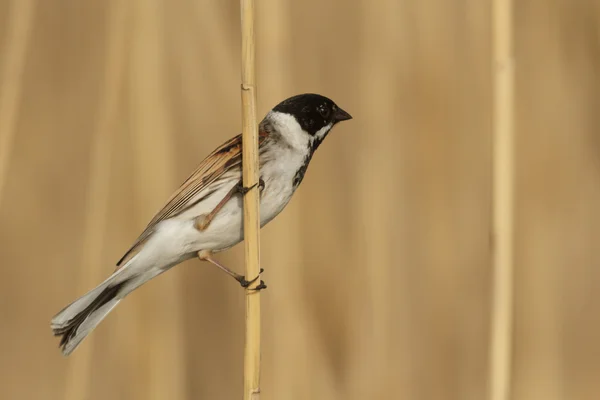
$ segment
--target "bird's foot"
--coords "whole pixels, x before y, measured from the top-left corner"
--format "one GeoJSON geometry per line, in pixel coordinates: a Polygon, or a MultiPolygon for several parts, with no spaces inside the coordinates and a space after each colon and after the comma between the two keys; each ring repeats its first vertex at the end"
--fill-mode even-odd
{"type": "Polygon", "coordinates": [[[254,288],[249,289],[249,290],[256,291],[260,291],[267,288],[267,286],[263,280],[261,280],[258,286],[254,288]]]}
{"type": "Polygon", "coordinates": [[[244,195],[250,191],[252,189],[258,185],[260,191],[264,190],[265,184],[263,178],[259,179],[259,183],[255,183],[255,184],[249,187],[244,187],[242,182],[239,183],[237,187],[238,187],[238,192],[244,195]]]}
{"type": "MultiPolygon", "coordinates": [[[[244,276],[239,275],[241,276],[236,277],[236,279],[240,284],[243,288],[246,288],[253,283],[259,279],[261,274],[265,271],[262,267],[261,269],[258,276],[257,276],[251,280],[246,280],[244,276]]],[[[261,281],[257,287],[250,290],[260,290],[266,288],[266,286],[262,280],[261,281]]]]}

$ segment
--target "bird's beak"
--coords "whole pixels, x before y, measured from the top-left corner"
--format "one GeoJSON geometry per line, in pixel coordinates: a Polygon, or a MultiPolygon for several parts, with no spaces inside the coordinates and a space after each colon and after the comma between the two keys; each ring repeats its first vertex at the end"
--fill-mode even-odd
{"type": "Polygon", "coordinates": [[[352,116],[348,113],[342,109],[338,107],[338,108],[335,113],[335,119],[336,123],[339,122],[352,119],[352,116]]]}

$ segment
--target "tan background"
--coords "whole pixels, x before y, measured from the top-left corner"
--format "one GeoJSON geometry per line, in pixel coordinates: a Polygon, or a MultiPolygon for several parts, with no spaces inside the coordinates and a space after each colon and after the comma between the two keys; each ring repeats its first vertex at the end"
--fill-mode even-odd
{"type": "MultiPolygon", "coordinates": [[[[314,91],[331,97],[356,118],[339,126],[316,154],[303,185],[285,212],[262,232],[262,260],[269,289],[264,294],[262,399],[484,399],[487,394],[491,284],[491,13],[489,2],[477,0],[258,1],[258,47],[259,115],[291,94],[314,91]]],[[[214,268],[193,260],[141,288],[118,307],[71,357],[62,358],[48,324],[55,312],[105,278],[164,200],[211,149],[240,131],[239,14],[237,1],[149,0],[0,0],[0,399],[241,399],[244,291],[214,268]]],[[[517,161],[515,307],[513,400],[600,399],[600,318],[597,294],[600,289],[600,71],[600,4],[593,0],[521,0],[516,2],[517,161]]],[[[241,272],[243,268],[243,248],[239,246],[218,258],[241,272]]]]}

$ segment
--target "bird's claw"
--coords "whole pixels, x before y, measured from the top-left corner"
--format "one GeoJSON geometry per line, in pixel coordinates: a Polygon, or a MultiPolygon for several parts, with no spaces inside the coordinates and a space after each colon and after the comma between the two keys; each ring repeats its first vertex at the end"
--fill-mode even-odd
{"type": "MultiPolygon", "coordinates": [[[[244,276],[240,276],[236,278],[240,284],[243,288],[246,288],[257,280],[264,271],[264,270],[265,269],[261,268],[258,276],[257,276],[251,280],[250,281],[246,280],[244,276]]],[[[257,287],[261,286],[262,283],[264,286],[264,282],[262,280],[261,282],[257,287]]],[[[252,290],[256,290],[256,287],[255,289],[252,290]]]]}
{"type": "Polygon", "coordinates": [[[249,290],[256,291],[260,291],[267,288],[267,286],[263,280],[261,280],[259,284],[255,288],[247,289],[249,290]]]}
{"type": "Polygon", "coordinates": [[[261,178],[258,183],[256,183],[253,185],[249,187],[244,187],[242,182],[241,181],[238,185],[238,191],[243,195],[247,194],[249,191],[258,185],[259,189],[259,192],[263,190],[265,186],[265,181],[261,178]]]}

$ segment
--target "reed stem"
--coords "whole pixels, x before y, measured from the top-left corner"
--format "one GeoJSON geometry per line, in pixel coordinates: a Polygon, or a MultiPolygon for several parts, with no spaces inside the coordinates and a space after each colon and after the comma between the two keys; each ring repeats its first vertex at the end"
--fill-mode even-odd
{"type": "MultiPolygon", "coordinates": [[[[246,278],[250,280],[257,276],[260,270],[259,219],[259,192],[258,185],[254,186],[258,181],[258,130],[256,112],[255,60],[254,7],[254,0],[241,0],[242,62],[242,80],[241,91],[243,114],[242,120],[243,124],[242,138],[243,154],[243,183],[245,187],[253,187],[244,197],[243,205],[245,256],[246,263],[245,268],[246,278]]],[[[244,371],[244,400],[258,400],[260,395],[260,291],[249,290],[259,285],[259,279],[246,290],[246,321],[244,371]]]]}
{"type": "Polygon", "coordinates": [[[510,399],[513,308],[513,240],[514,236],[513,225],[514,193],[514,93],[512,0],[494,0],[493,7],[494,107],[493,112],[493,203],[493,235],[494,239],[493,258],[493,287],[490,368],[490,400],[506,400],[510,399]]]}

